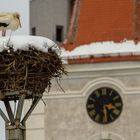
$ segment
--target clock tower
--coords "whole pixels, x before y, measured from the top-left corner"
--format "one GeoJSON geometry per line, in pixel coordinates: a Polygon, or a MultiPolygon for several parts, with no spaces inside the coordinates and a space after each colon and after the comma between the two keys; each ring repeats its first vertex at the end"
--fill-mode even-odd
{"type": "MultiPolygon", "coordinates": [[[[36,112],[31,116],[32,122],[42,122],[37,125],[33,124],[29,124],[28,139],[38,140],[41,134],[43,140],[99,140],[140,140],[140,113],[139,109],[140,105],[140,28],[140,0],[68,0],[44,0],[40,0],[49,5],[50,10],[47,14],[46,18],[42,17],[43,24],[40,21],[40,29],[38,29],[38,33],[47,36],[47,32],[51,38],[54,34],[53,31],[51,35],[51,26],[56,27],[52,20],[64,26],[63,30],[59,25],[58,32],[64,31],[63,41],[58,43],[62,49],[61,55],[65,66],[69,76],[64,76],[60,82],[59,79],[54,79],[51,91],[49,93],[45,92],[43,99],[46,105],[41,104],[39,109],[34,111],[36,112]],[[33,132],[37,137],[32,137],[33,132]],[[53,13],[55,13],[55,18],[52,17],[53,13]],[[49,25],[49,21],[53,24],[49,25]]],[[[36,0],[32,2],[32,8],[35,7],[36,0]]],[[[34,8],[34,12],[32,11],[33,14],[38,11],[34,8]]],[[[37,20],[32,15],[33,21],[37,20]]],[[[37,22],[32,22],[33,26],[37,22]]],[[[43,12],[45,16],[45,13],[46,8],[43,12]]],[[[38,5],[40,5],[40,1],[38,1],[38,5]]],[[[44,3],[42,7],[46,6],[44,3]]]]}

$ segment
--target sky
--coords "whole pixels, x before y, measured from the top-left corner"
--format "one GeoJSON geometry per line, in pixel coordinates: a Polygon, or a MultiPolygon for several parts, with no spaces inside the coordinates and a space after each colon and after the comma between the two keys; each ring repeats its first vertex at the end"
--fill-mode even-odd
{"type": "Polygon", "coordinates": [[[14,34],[18,34],[20,35],[25,34],[29,34],[29,0],[0,0],[0,12],[19,12],[21,16],[20,16],[22,27],[23,28],[20,28],[13,33],[14,34]]]}
{"type": "MultiPolygon", "coordinates": [[[[28,35],[29,33],[29,0],[0,0],[0,12],[19,12],[21,17],[20,17],[22,26],[23,27],[17,30],[12,33],[14,35],[28,35]]],[[[0,140],[5,140],[5,124],[1,117],[0,118],[0,140]]],[[[0,101],[0,108],[2,108],[3,110],[4,107],[2,103],[0,101]]],[[[0,31],[0,35],[1,37],[1,33],[0,31]]],[[[8,31],[7,36],[9,33],[8,31]]]]}

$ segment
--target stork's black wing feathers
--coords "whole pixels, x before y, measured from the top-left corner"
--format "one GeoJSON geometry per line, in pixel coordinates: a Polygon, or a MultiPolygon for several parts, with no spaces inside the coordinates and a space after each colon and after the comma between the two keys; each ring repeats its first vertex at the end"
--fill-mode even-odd
{"type": "Polygon", "coordinates": [[[10,24],[5,23],[1,23],[0,21],[0,27],[6,27],[10,24]]]}

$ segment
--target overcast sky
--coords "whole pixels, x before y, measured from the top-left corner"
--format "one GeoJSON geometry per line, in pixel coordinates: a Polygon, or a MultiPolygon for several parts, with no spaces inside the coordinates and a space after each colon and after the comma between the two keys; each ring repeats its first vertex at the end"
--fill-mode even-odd
{"type": "Polygon", "coordinates": [[[21,28],[17,30],[16,30],[14,34],[28,34],[29,32],[29,0],[0,0],[0,12],[19,12],[21,16],[20,20],[21,19],[22,28],[21,28]]]}
{"type": "MultiPolygon", "coordinates": [[[[21,28],[17,30],[13,33],[11,34],[21,35],[25,35],[29,34],[29,0],[0,0],[0,12],[19,12],[21,16],[21,20],[22,28],[21,28]]],[[[4,122],[1,118],[0,116],[0,140],[5,140],[5,127],[4,122]]],[[[0,102],[0,108],[3,108],[3,106],[0,102]]],[[[1,33],[0,31],[0,35],[1,37],[1,33]]]]}

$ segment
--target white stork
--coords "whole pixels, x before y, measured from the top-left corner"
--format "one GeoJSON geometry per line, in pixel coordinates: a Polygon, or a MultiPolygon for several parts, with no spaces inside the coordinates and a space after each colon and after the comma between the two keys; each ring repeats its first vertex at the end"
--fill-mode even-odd
{"type": "Polygon", "coordinates": [[[18,27],[21,27],[20,17],[19,13],[15,12],[16,13],[5,12],[7,13],[2,12],[1,14],[0,12],[0,31],[2,31],[2,36],[5,36],[6,32],[6,30],[11,30],[11,34],[13,30],[14,31],[18,29],[18,27]]]}

